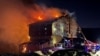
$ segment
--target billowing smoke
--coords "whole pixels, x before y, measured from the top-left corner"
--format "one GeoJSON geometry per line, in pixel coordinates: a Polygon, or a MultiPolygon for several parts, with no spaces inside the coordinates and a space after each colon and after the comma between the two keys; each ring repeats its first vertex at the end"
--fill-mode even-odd
{"type": "Polygon", "coordinates": [[[34,4],[30,7],[32,8],[27,8],[27,14],[28,14],[30,19],[30,23],[32,23],[40,21],[51,20],[55,18],[57,18],[61,16],[62,16],[62,12],[61,9],[56,8],[52,7],[48,7],[44,5],[40,5],[34,4]]]}
{"type": "Polygon", "coordinates": [[[19,2],[16,0],[1,0],[3,1],[0,0],[0,53],[18,53],[19,48],[18,50],[20,44],[26,42],[28,42],[29,41],[28,36],[29,36],[29,32],[27,31],[29,31],[27,19],[28,19],[24,14],[24,9],[25,11],[23,4],[19,2]]]}
{"type": "Polygon", "coordinates": [[[28,24],[30,23],[34,23],[35,22],[47,20],[49,19],[58,17],[62,15],[60,10],[56,8],[49,8],[45,6],[40,6],[35,4],[31,6],[33,7],[25,7],[22,2],[18,2],[21,0],[0,0],[0,53],[18,53],[20,45],[19,47],[19,45],[25,42],[26,42],[30,41],[28,37],[29,37],[29,28],[28,24]]]}

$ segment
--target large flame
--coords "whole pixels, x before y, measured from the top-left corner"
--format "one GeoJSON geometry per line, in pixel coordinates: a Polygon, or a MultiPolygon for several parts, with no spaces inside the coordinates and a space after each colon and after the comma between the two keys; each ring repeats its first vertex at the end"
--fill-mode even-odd
{"type": "Polygon", "coordinates": [[[62,16],[62,11],[60,9],[51,7],[49,8],[45,6],[40,6],[35,4],[34,6],[33,4],[33,7],[29,9],[28,8],[28,13],[30,17],[30,23],[32,23],[40,21],[51,20],[59,17],[62,16]],[[34,10],[34,8],[35,8],[35,9],[34,10]]]}

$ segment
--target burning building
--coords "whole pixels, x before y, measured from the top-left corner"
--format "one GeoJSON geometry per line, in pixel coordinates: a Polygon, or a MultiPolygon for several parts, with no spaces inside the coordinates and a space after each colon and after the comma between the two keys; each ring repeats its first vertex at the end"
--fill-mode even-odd
{"type": "MultiPolygon", "coordinates": [[[[39,6],[35,4],[33,7],[33,5],[29,7],[23,4],[21,0],[1,0],[0,3],[0,53],[18,53],[19,51],[19,46],[23,43],[28,42],[30,41],[29,32],[29,24],[36,23],[36,22],[48,20],[47,18],[49,18],[49,20],[51,20],[50,18],[54,18],[60,16],[61,14],[60,15],[60,10],[56,8],[48,8],[44,6],[39,6]]],[[[46,28],[45,29],[46,31],[46,28]]],[[[35,37],[34,38],[35,40],[35,37]]]]}
{"type": "Polygon", "coordinates": [[[52,23],[52,36],[54,44],[61,41],[61,40],[63,37],[70,38],[77,38],[77,31],[79,27],[78,26],[74,17],[72,16],[74,15],[70,15],[71,13],[68,14],[68,15],[61,17],[57,20],[52,23]],[[56,42],[56,41],[57,41],[58,42],[56,42]]]}
{"type": "Polygon", "coordinates": [[[64,38],[62,37],[71,38],[77,38],[77,31],[79,28],[79,27],[76,22],[73,16],[68,12],[67,12],[68,14],[63,15],[62,10],[55,8],[50,8],[43,6],[42,7],[35,4],[32,8],[28,7],[23,7],[25,6],[21,4],[23,3],[16,3],[19,1],[15,0],[10,0],[12,1],[6,1],[0,2],[0,8],[3,8],[1,9],[0,10],[0,39],[0,53],[19,53],[21,45],[22,45],[23,50],[22,48],[21,50],[24,54],[27,50],[34,51],[37,49],[37,50],[41,50],[43,48],[51,47],[52,43],[53,45],[58,43],[64,38]],[[29,34],[29,25],[30,27],[31,25],[35,25],[36,26],[32,27],[33,31],[32,29],[33,32],[30,32],[31,33],[33,34],[29,34]],[[30,37],[32,37],[31,39],[31,43],[30,41],[30,37]],[[63,17],[60,16],[64,15],[63,16],[63,17]],[[52,20],[51,21],[51,22],[48,21],[52,20]],[[45,43],[46,41],[46,45],[45,43]],[[55,21],[52,21],[53,20],[55,21]],[[43,23],[44,22],[46,23],[43,23]],[[36,24],[37,23],[39,24],[36,24]],[[50,43],[47,43],[48,42],[50,43]]]}
{"type": "MultiPolygon", "coordinates": [[[[46,21],[39,22],[31,24],[30,25],[30,36],[32,37],[31,40],[31,42],[32,40],[31,45],[34,44],[34,49],[36,44],[37,45],[38,43],[38,46],[42,47],[43,44],[48,42],[52,42],[52,44],[48,44],[49,48],[51,46],[49,45],[55,44],[56,44],[56,43],[61,41],[63,37],[67,37],[68,35],[68,38],[76,38],[77,28],[78,28],[76,23],[75,19],[72,19],[75,17],[71,17],[72,15],[69,17],[67,19],[67,16],[59,17],[59,19],[57,18],[58,19],[54,19],[46,21]],[[70,25],[71,23],[71,27],[70,25]],[[72,29],[69,29],[70,28],[72,29]]],[[[25,44],[29,44],[31,43],[27,43],[25,44]]],[[[69,14],[67,15],[69,16],[69,14]]],[[[39,48],[38,49],[39,51],[39,48]]]]}

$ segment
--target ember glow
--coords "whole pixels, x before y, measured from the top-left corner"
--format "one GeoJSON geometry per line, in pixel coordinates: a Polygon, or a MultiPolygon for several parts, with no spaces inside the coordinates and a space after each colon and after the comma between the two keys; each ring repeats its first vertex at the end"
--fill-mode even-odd
{"type": "Polygon", "coordinates": [[[28,38],[29,42],[31,38],[29,35],[28,38]]]}
{"type": "Polygon", "coordinates": [[[39,15],[38,20],[42,20],[42,17],[40,16],[39,15]]]}
{"type": "Polygon", "coordinates": [[[56,15],[54,16],[57,18],[60,16],[56,15]]]}
{"type": "Polygon", "coordinates": [[[22,51],[22,53],[26,53],[27,49],[26,45],[24,45],[22,51]]]}

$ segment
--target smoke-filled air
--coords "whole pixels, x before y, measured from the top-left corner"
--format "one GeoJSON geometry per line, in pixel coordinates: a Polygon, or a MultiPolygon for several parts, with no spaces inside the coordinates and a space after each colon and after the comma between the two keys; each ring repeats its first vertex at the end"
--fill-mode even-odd
{"type": "Polygon", "coordinates": [[[18,0],[0,0],[0,53],[18,53],[20,45],[19,47],[19,45],[23,43],[28,42],[30,41],[29,34],[29,24],[32,23],[40,21],[49,20],[51,20],[51,18],[55,18],[60,16],[62,15],[60,9],[51,7],[52,8],[49,8],[45,6],[40,6],[36,4],[35,4],[30,7],[25,6],[23,3],[18,0]]]}
{"type": "Polygon", "coordinates": [[[62,16],[62,11],[60,9],[52,7],[48,7],[44,5],[33,4],[31,7],[32,8],[27,8],[27,13],[30,19],[30,21],[28,22],[33,23],[40,21],[53,20],[54,18],[58,18],[58,17],[62,16]]]}

